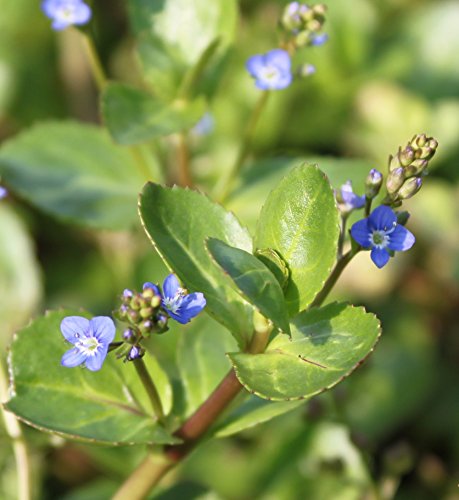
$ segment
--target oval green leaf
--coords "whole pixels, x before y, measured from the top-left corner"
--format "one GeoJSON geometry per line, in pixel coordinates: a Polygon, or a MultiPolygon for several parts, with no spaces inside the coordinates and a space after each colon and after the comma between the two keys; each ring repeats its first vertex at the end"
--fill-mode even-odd
{"type": "Polygon", "coordinates": [[[207,303],[206,310],[231,331],[241,347],[245,347],[252,334],[252,307],[229,285],[219,269],[214,264],[205,247],[205,240],[209,237],[217,238],[234,247],[250,251],[252,246],[251,238],[246,229],[242,227],[236,217],[198,192],[177,187],[169,188],[150,183],[145,186],[140,198],[139,211],[144,228],[156,248],[165,261],[174,271],[190,291],[204,293],[207,303]]]}
{"type": "Polygon", "coordinates": [[[124,229],[135,224],[137,216],[135,208],[138,192],[145,179],[138,171],[138,167],[127,150],[113,144],[105,130],[96,126],[68,121],[70,122],[51,122],[37,125],[4,143],[0,151],[0,173],[6,184],[16,193],[49,214],[63,220],[94,228],[117,229],[124,229]]]}
{"type": "Polygon", "coordinates": [[[275,327],[284,333],[290,334],[289,320],[282,289],[274,274],[257,258],[248,252],[232,247],[217,239],[211,238],[207,241],[207,248],[217,264],[232,280],[243,297],[257,308],[264,316],[272,321],[275,327]]]}
{"type": "MultiPolygon", "coordinates": [[[[59,434],[66,438],[116,445],[153,443],[162,444],[171,444],[179,441],[156,423],[146,392],[132,365],[115,359],[115,353],[109,354],[101,371],[93,372],[81,367],[67,368],[60,366],[61,356],[72,346],[64,340],[60,330],[60,323],[65,316],[83,314],[73,311],[53,311],[37,319],[17,333],[12,344],[9,358],[10,384],[10,399],[5,406],[23,421],[39,429],[59,434]]],[[[148,369],[157,386],[165,410],[171,410],[172,392],[167,377],[153,357],[149,355],[146,359],[148,369]]]]}
{"type": "Polygon", "coordinates": [[[107,85],[102,96],[102,113],[108,129],[115,141],[123,145],[133,144],[178,132],[192,127],[205,113],[206,105],[204,98],[199,98],[193,101],[178,101],[170,103],[163,102],[149,93],[121,83],[112,83],[107,85]]]}
{"type": "Polygon", "coordinates": [[[339,218],[333,192],[325,175],[315,166],[302,165],[292,170],[270,194],[260,214],[255,239],[255,249],[274,248],[289,266],[290,272],[290,279],[285,292],[288,310],[293,315],[308,306],[322,287],[335,261],[339,231],[339,218]]]}
{"type": "Polygon", "coordinates": [[[366,312],[362,307],[357,308],[339,303],[334,303],[319,309],[314,308],[296,316],[291,323],[292,340],[285,336],[277,336],[269,345],[265,353],[254,355],[242,353],[233,353],[229,354],[239,380],[249,391],[269,400],[292,400],[310,397],[334,386],[356,369],[372,351],[380,335],[380,324],[375,315],[366,312]]]}

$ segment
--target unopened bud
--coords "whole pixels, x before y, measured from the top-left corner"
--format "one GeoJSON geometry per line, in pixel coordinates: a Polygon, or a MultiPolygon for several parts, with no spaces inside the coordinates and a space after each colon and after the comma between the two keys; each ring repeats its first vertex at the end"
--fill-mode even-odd
{"type": "Polygon", "coordinates": [[[399,189],[398,194],[399,199],[407,199],[413,196],[419,191],[422,186],[422,179],[419,177],[412,177],[404,182],[401,188],[399,189]]]}
{"type": "Polygon", "coordinates": [[[123,302],[127,303],[132,298],[134,294],[133,294],[132,290],[128,289],[125,289],[123,292],[122,297],[123,302]]]}
{"type": "Polygon", "coordinates": [[[155,309],[159,307],[160,306],[162,301],[160,296],[158,295],[154,295],[156,296],[153,296],[150,302],[152,308],[153,307],[155,309]]]}
{"type": "Polygon", "coordinates": [[[151,320],[147,319],[147,320],[141,322],[138,327],[139,327],[139,329],[143,335],[150,334],[154,325],[153,326],[153,322],[151,320]]]}
{"type": "Polygon", "coordinates": [[[163,313],[159,313],[156,318],[155,323],[155,332],[159,334],[165,333],[169,328],[168,325],[168,317],[167,315],[163,313]]]}
{"type": "Polygon", "coordinates": [[[155,291],[151,288],[146,287],[142,292],[142,297],[146,299],[150,299],[155,295],[155,291]]]}
{"type": "Polygon", "coordinates": [[[139,321],[140,317],[139,313],[136,311],[131,309],[131,310],[128,311],[128,317],[131,322],[135,324],[136,323],[139,321]]]}
{"type": "Polygon", "coordinates": [[[135,310],[139,310],[141,307],[142,306],[140,297],[137,295],[136,295],[131,299],[130,304],[131,309],[135,310]]]}
{"type": "Polygon", "coordinates": [[[134,361],[132,360],[138,359],[144,356],[145,352],[145,351],[142,347],[138,346],[133,346],[130,350],[127,356],[127,360],[130,361],[134,361]]]}
{"type": "Polygon", "coordinates": [[[316,68],[314,65],[305,63],[298,66],[297,70],[297,74],[300,78],[304,78],[308,77],[312,75],[316,72],[316,68]]]}
{"type": "Polygon", "coordinates": [[[404,170],[402,167],[399,167],[389,173],[386,183],[387,190],[390,195],[395,194],[402,186],[405,179],[404,170]]]}
{"type": "Polygon", "coordinates": [[[372,199],[378,194],[382,185],[383,179],[383,174],[376,169],[371,169],[366,179],[365,184],[365,194],[367,198],[372,199]]]}
{"type": "Polygon", "coordinates": [[[412,147],[408,146],[403,150],[399,152],[399,158],[400,164],[404,167],[405,167],[411,164],[411,163],[415,158],[415,152],[412,147]]]}
{"type": "Polygon", "coordinates": [[[325,15],[327,11],[327,6],[324,4],[317,4],[312,7],[313,12],[317,15],[325,15]]]}
{"type": "Polygon", "coordinates": [[[428,165],[428,161],[425,159],[417,159],[412,162],[409,166],[405,168],[405,175],[407,178],[410,177],[421,175],[426,169],[428,165]]]}
{"type": "Polygon", "coordinates": [[[127,315],[129,309],[127,305],[126,304],[122,304],[116,312],[116,314],[120,320],[125,319],[127,315]]]}
{"type": "Polygon", "coordinates": [[[140,313],[139,311],[140,317],[141,317],[145,319],[151,317],[154,311],[153,308],[149,307],[147,307],[140,309],[140,313]]]}
{"type": "Polygon", "coordinates": [[[123,332],[122,336],[125,341],[130,342],[134,340],[135,340],[136,336],[134,330],[130,328],[128,328],[123,332]]]}

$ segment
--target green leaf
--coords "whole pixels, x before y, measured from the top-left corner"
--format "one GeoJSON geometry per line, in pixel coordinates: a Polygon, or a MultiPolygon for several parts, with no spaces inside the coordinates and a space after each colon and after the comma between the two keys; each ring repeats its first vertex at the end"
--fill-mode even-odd
{"type": "Polygon", "coordinates": [[[254,427],[293,410],[305,404],[305,400],[295,401],[286,401],[276,402],[264,400],[255,396],[251,396],[244,403],[228,416],[216,429],[214,436],[220,438],[227,437],[240,432],[243,430],[254,427]]]}
{"type": "Polygon", "coordinates": [[[234,248],[217,239],[211,238],[207,241],[207,247],[210,253],[220,267],[232,280],[243,297],[252,304],[282,332],[289,334],[290,330],[282,288],[272,272],[257,258],[246,251],[234,248]]]}
{"type": "Polygon", "coordinates": [[[205,246],[205,239],[209,237],[218,238],[228,244],[247,251],[251,251],[252,243],[249,233],[240,224],[233,214],[227,212],[219,205],[212,203],[206,196],[194,191],[177,187],[167,188],[150,183],[145,186],[140,198],[139,210],[143,225],[152,242],[165,261],[176,273],[190,291],[204,293],[207,303],[206,310],[231,331],[241,347],[245,347],[252,335],[252,309],[228,283],[211,259],[205,246]]]}
{"type": "Polygon", "coordinates": [[[184,130],[193,126],[204,114],[206,107],[205,99],[200,98],[191,102],[183,101],[177,101],[170,103],[163,102],[149,93],[120,83],[111,83],[106,87],[102,96],[102,111],[106,125],[115,141],[121,144],[133,144],[184,130]]]}
{"type": "Polygon", "coordinates": [[[3,202],[0,205],[0,308],[0,350],[4,348],[14,330],[26,323],[41,299],[42,291],[41,278],[33,244],[25,226],[18,216],[7,203],[3,202]]]}
{"type": "Polygon", "coordinates": [[[185,406],[182,417],[189,416],[207,399],[231,368],[231,365],[225,353],[237,349],[236,342],[223,327],[208,316],[199,316],[185,331],[181,330],[177,350],[177,363],[180,375],[180,381],[184,388],[185,406]]]}
{"type": "Polygon", "coordinates": [[[145,31],[153,34],[165,44],[173,48],[179,57],[190,66],[194,65],[204,51],[216,38],[220,38],[223,45],[227,45],[234,39],[237,22],[237,4],[235,0],[215,0],[211,2],[204,0],[163,0],[159,2],[147,2],[143,0],[129,0],[128,7],[132,26],[136,34],[145,31]]]}
{"type": "Polygon", "coordinates": [[[290,280],[285,292],[288,310],[292,315],[308,306],[322,287],[331,270],[336,258],[337,244],[339,233],[339,218],[332,190],[325,175],[315,166],[302,165],[292,170],[270,194],[260,214],[255,239],[256,249],[274,248],[288,265],[290,270],[290,280]]]}
{"type": "Polygon", "coordinates": [[[248,390],[264,398],[274,400],[292,400],[310,397],[334,386],[351,373],[372,352],[380,334],[380,323],[374,315],[365,312],[364,308],[357,308],[339,303],[334,303],[320,309],[314,308],[299,314],[291,322],[292,340],[285,336],[276,336],[263,354],[254,355],[242,353],[233,353],[229,354],[239,380],[248,390]]]}
{"type": "Polygon", "coordinates": [[[138,170],[138,166],[128,151],[113,144],[108,134],[101,127],[73,122],[49,122],[35,126],[4,143],[0,151],[0,173],[7,185],[16,193],[34,205],[46,212],[61,219],[94,228],[124,229],[136,223],[136,202],[139,189],[146,179],[138,170]]]}
{"type": "MultiPolygon", "coordinates": [[[[37,319],[16,334],[10,351],[9,364],[11,383],[10,390],[11,398],[5,406],[22,420],[39,429],[56,433],[64,437],[114,445],[151,443],[164,444],[174,443],[178,440],[156,423],[147,395],[131,363],[123,363],[115,358],[114,353],[109,354],[101,371],[93,372],[83,368],[64,368],[60,363],[62,355],[72,346],[63,340],[59,324],[65,316],[82,314],[72,311],[54,311],[37,319]]],[[[157,386],[164,408],[170,411],[172,398],[171,388],[166,376],[153,357],[147,357],[147,366],[157,386]]]]}

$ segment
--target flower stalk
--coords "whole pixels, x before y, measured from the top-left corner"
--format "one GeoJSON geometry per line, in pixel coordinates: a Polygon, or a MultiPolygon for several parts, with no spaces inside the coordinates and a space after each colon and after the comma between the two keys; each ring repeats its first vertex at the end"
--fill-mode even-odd
{"type": "Polygon", "coordinates": [[[165,416],[159,394],[155,385],[148,371],[142,358],[137,358],[132,361],[134,365],[138,375],[147,393],[151,403],[154,412],[159,422],[163,424],[165,416]]]}

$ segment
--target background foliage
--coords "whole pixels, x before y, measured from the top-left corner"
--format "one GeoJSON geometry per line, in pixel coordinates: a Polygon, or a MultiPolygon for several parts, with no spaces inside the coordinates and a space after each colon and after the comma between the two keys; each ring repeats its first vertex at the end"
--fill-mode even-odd
{"type": "MultiPolygon", "coordinates": [[[[266,197],[288,170],[303,160],[318,162],[335,187],[350,177],[356,187],[370,167],[385,169],[388,154],[418,131],[437,137],[440,146],[421,194],[407,204],[413,215],[409,225],[418,242],[408,255],[397,255],[383,271],[373,268],[367,254],[359,254],[346,271],[332,299],[349,300],[379,314],[385,331],[373,356],[353,377],[291,412],[232,438],[214,441],[200,448],[175,474],[179,484],[161,494],[165,498],[208,498],[356,499],[376,481],[389,490],[400,481],[397,499],[458,499],[459,451],[458,395],[459,329],[457,310],[459,303],[459,64],[459,5],[451,0],[389,0],[385,2],[330,0],[326,30],[331,38],[325,46],[308,50],[306,59],[318,67],[315,76],[273,96],[255,136],[255,153],[227,204],[255,234],[256,218],[266,197]]],[[[114,308],[114,296],[127,286],[137,287],[145,281],[161,281],[167,272],[139,227],[134,207],[145,179],[132,168],[133,156],[92,126],[104,119],[113,137],[124,145],[165,133],[157,123],[141,122],[126,135],[118,136],[118,107],[127,99],[136,99],[140,110],[158,110],[177,90],[180,74],[189,69],[218,32],[223,35],[213,55],[215,63],[200,83],[216,125],[213,133],[192,138],[193,168],[201,188],[210,190],[233,163],[242,126],[259,95],[244,68],[246,58],[277,45],[275,27],[282,3],[273,1],[214,2],[215,10],[200,9],[195,23],[181,23],[173,16],[188,15],[190,2],[157,2],[166,7],[150,34],[132,38],[147,27],[140,0],[129,2],[128,14],[123,2],[99,1],[95,7],[96,41],[109,74],[122,82],[106,90],[100,116],[96,91],[76,33],[71,30],[55,35],[39,10],[38,2],[0,0],[0,137],[3,142],[26,130],[19,143],[2,146],[0,159],[4,169],[13,168],[17,177],[10,181],[14,195],[0,203],[0,344],[3,351],[17,328],[26,324],[31,315],[51,307],[85,308],[95,314],[106,314],[114,308]],[[69,193],[55,188],[63,183],[59,166],[64,161],[85,169],[84,182],[69,193]],[[61,134],[60,147],[51,147],[40,157],[34,146],[61,134]],[[66,224],[85,205],[85,228],[66,224]],[[148,37],[164,44],[167,58],[152,52],[148,37]],[[56,187],[39,178],[44,169],[54,172],[56,187]],[[39,120],[48,120],[43,136],[33,133],[39,120]],[[56,126],[56,120],[72,118],[83,123],[56,126]],[[198,44],[193,29],[213,25],[217,31],[201,30],[198,44]],[[149,92],[133,95],[131,86],[141,86],[149,92]],[[22,166],[34,159],[34,174],[22,166]],[[59,207],[60,223],[49,216],[59,207]],[[179,39],[180,45],[171,50],[169,42],[179,39]],[[92,231],[99,227],[124,231],[92,231]]],[[[71,443],[25,428],[36,470],[35,485],[42,498],[103,498],[143,455],[143,447],[110,448],[71,443]]],[[[234,342],[218,323],[203,317],[184,332],[156,338],[153,347],[162,365],[170,367],[173,382],[184,372],[193,373],[196,383],[182,389],[181,403],[187,415],[203,401],[230,365],[222,353],[235,350],[234,342]],[[215,379],[201,376],[198,363],[213,363],[215,379]],[[178,344],[182,357],[174,361],[178,344]]],[[[15,498],[15,475],[9,440],[0,425],[0,498],[15,498]]],[[[145,167],[161,181],[162,164],[175,168],[175,135],[155,143],[157,159],[145,167]]],[[[194,119],[205,109],[198,98],[188,107],[163,116],[161,126],[194,119]]],[[[236,431],[240,422],[233,414],[218,432],[223,437],[236,431]]],[[[249,400],[261,423],[267,410],[249,400]]],[[[278,403],[293,408],[297,402],[278,403]]],[[[135,154],[142,156],[142,144],[135,154]]]]}

